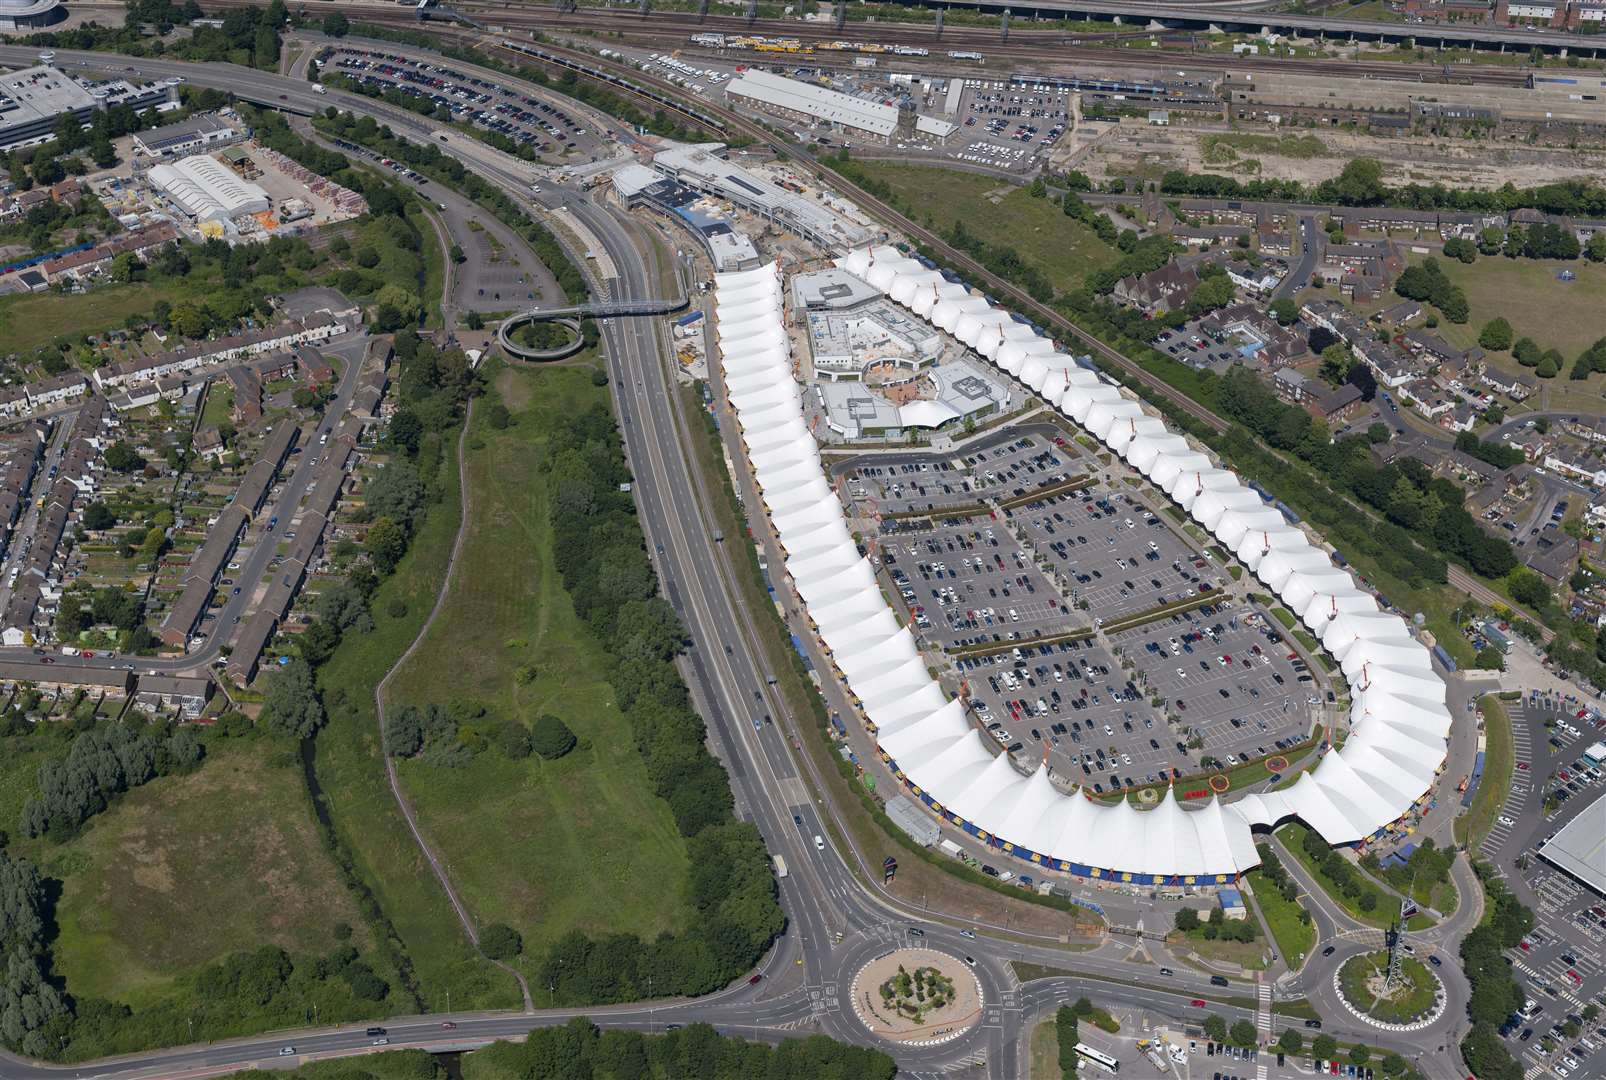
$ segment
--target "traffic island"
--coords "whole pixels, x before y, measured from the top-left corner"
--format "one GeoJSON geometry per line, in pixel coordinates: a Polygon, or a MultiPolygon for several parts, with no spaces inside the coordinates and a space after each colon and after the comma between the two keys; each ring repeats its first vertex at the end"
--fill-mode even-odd
{"type": "Polygon", "coordinates": [[[980,983],[970,968],[955,956],[929,949],[898,949],[870,961],[856,974],[851,988],[855,1015],[871,1033],[889,1041],[909,1046],[927,1046],[945,1043],[966,1033],[980,1021],[983,1001],[980,983]]]}
{"type": "Polygon", "coordinates": [[[1429,1026],[1438,1020],[1446,1007],[1446,997],[1441,981],[1428,967],[1413,957],[1401,956],[1393,978],[1389,978],[1389,955],[1386,950],[1350,957],[1334,975],[1334,985],[1340,999],[1352,1014],[1372,1025],[1389,1030],[1410,1031],[1429,1026]]]}

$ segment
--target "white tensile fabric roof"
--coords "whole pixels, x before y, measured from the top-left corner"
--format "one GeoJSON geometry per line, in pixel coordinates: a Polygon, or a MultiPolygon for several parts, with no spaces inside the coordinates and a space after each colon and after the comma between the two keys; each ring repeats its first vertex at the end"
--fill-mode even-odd
{"type": "Polygon", "coordinates": [[[1331,843],[1355,842],[1398,818],[1427,790],[1443,761],[1450,721],[1443,682],[1401,618],[1379,611],[1375,600],[1248,488],[1131,400],[1002,310],[890,247],[856,250],[837,262],[912,311],[954,334],[1120,452],[1210,530],[1295,611],[1341,665],[1352,685],[1353,722],[1350,739],[1289,789],[1225,802],[1215,797],[1187,811],[1170,791],[1153,810],[1140,811],[1126,801],[1110,806],[1058,790],[1041,766],[1026,776],[969,721],[962,702],[949,700],[929,674],[910,631],[898,623],[846,525],[842,506],[826,481],[791,368],[783,325],[784,296],[776,265],[716,276],[715,302],[725,378],[758,486],[780,538],[788,574],[827,650],[874,729],[880,748],[910,785],[939,809],[1011,846],[1014,854],[1104,871],[1186,878],[1236,874],[1258,863],[1250,828],[1297,816],[1331,843]]]}

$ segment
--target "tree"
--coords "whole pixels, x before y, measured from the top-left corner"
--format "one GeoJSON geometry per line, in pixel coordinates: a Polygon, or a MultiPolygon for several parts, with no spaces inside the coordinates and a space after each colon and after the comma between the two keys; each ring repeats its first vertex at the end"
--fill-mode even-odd
{"type": "Polygon", "coordinates": [[[365,540],[366,548],[377,572],[387,576],[392,573],[407,549],[408,539],[405,530],[389,518],[379,518],[370,528],[365,540]]]}
{"type": "Polygon", "coordinates": [[[1504,671],[1504,656],[1498,649],[1491,646],[1487,646],[1477,651],[1474,662],[1477,669],[1504,671]]]}
{"type": "Polygon", "coordinates": [[[1382,180],[1382,166],[1376,158],[1359,157],[1351,160],[1334,181],[1329,181],[1340,203],[1351,206],[1363,206],[1376,205],[1382,202],[1387,192],[1382,180]]]}
{"type": "Polygon", "coordinates": [[[1367,429],[1367,439],[1370,444],[1377,445],[1388,442],[1392,434],[1391,429],[1385,424],[1381,422],[1376,422],[1369,425],[1367,429]]]}
{"type": "Polygon", "coordinates": [[[323,20],[323,31],[326,35],[336,38],[344,37],[349,31],[349,21],[346,15],[339,12],[335,12],[325,16],[323,20]]]}
{"type": "Polygon", "coordinates": [[[511,418],[507,407],[499,401],[494,401],[486,408],[486,421],[493,428],[499,430],[505,429],[509,426],[511,418]]]}
{"type": "Polygon", "coordinates": [[[1273,301],[1268,308],[1269,313],[1276,319],[1279,325],[1286,326],[1292,325],[1298,318],[1298,306],[1292,299],[1285,297],[1273,301]]]}
{"type": "Polygon", "coordinates": [[[1322,362],[1319,373],[1323,379],[1335,385],[1342,385],[1356,360],[1348,345],[1342,342],[1333,342],[1321,352],[1322,362]]]}
{"type": "Polygon", "coordinates": [[[522,939],[519,933],[511,927],[502,923],[492,923],[481,932],[479,944],[484,955],[493,960],[508,960],[520,954],[523,949],[522,939]]]}
{"type": "Polygon", "coordinates": [[[1508,587],[1513,598],[1518,602],[1537,609],[1543,609],[1551,603],[1552,598],[1550,588],[1536,572],[1522,567],[1512,571],[1508,579],[1508,587]]]}
{"type": "Polygon", "coordinates": [[[364,493],[365,504],[375,520],[387,519],[403,527],[410,534],[424,506],[424,487],[416,467],[405,461],[392,461],[384,466],[369,483],[364,493]]]}
{"type": "Polygon", "coordinates": [[[82,518],[84,528],[91,531],[98,531],[114,527],[118,521],[116,514],[107,507],[105,503],[97,500],[91,503],[85,508],[82,518]]]}
{"type": "Polygon", "coordinates": [[[1516,340],[1512,348],[1513,357],[1522,365],[1526,367],[1536,367],[1541,360],[1542,352],[1537,343],[1531,338],[1525,336],[1516,340]]]}
{"type": "Polygon", "coordinates": [[[313,680],[311,668],[304,659],[296,658],[281,667],[271,677],[264,702],[263,717],[268,728],[282,734],[299,740],[310,737],[324,724],[325,716],[322,703],[313,680]]]}
{"type": "Polygon", "coordinates": [[[146,461],[131,444],[123,440],[118,440],[105,450],[104,456],[107,466],[117,472],[127,473],[142,469],[146,461]]]}
{"type": "Polygon", "coordinates": [[[1227,1022],[1218,1014],[1211,1013],[1202,1020],[1202,1027],[1207,1038],[1217,1042],[1223,1042],[1227,1041],[1228,1029],[1227,1022]]]}
{"type": "Polygon", "coordinates": [[[1244,1019],[1239,1019],[1232,1024],[1229,1033],[1229,1039],[1233,1044],[1244,1048],[1253,1047],[1257,1040],[1257,1031],[1254,1023],[1244,1019]]]}
{"type": "Polygon", "coordinates": [[[1595,232],[1590,237],[1583,249],[1583,255],[1589,261],[1597,263],[1606,262],[1606,232],[1595,232]]]}
{"type": "Polygon", "coordinates": [[[1513,343],[1513,330],[1509,321],[1502,317],[1498,316],[1485,323],[1479,334],[1478,342],[1481,347],[1490,351],[1503,351],[1511,348],[1513,343]]]}
{"type": "Polygon", "coordinates": [[[1190,907],[1185,907],[1178,910],[1175,917],[1175,928],[1179,931],[1188,932],[1198,928],[1200,924],[1197,910],[1190,907]]]}
{"type": "Polygon", "coordinates": [[[1302,1047],[1303,1041],[1301,1033],[1291,1027],[1282,1031],[1277,1042],[1277,1046],[1283,1053],[1291,1056],[1298,1053],[1302,1047]]]}
{"type": "Polygon", "coordinates": [[[532,748],[544,759],[553,760],[560,758],[571,751],[576,744],[576,739],[572,731],[558,718],[550,714],[541,714],[535,722],[531,735],[532,748]]]}
{"type": "Polygon", "coordinates": [[[1454,258],[1465,264],[1469,264],[1475,261],[1478,253],[1478,247],[1472,240],[1459,237],[1453,237],[1445,242],[1443,250],[1447,257],[1454,258]]]}
{"type": "Polygon", "coordinates": [[[1311,1049],[1313,1056],[1320,1060],[1331,1060],[1337,1055],[1337,1041],[1331,1036],[1323,1034],[1318,1036],[1313,1040],[1311,1049]]]}

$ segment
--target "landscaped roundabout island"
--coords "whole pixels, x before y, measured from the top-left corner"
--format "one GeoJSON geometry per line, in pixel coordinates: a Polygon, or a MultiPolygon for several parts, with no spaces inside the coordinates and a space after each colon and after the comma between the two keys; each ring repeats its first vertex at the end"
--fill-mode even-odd
{"type": "Polygon", "coordinates": [[[1400,956],[1391,979],[1388,951],[1381,950],[1351,957],[1340,968],[1335,978],[1336,987],[1345,1004],[1360,1018],[1378,1026],[1411,1028],[1431,1023],[1444,1008],[1443,986],[1437,976],[1422,962],[1411,956],[1400,956]]]}
{"type": "Polygon", "coordinates": [[[966,965],[953,955],[928,949],[898,949],[870,961],[858,972],[853,984],[853,1007],[860,1021],[875,1034],[892,1041],[916,1045],[927,1045],[946,1041],[967,1031],[980,1019],[982,1000],[979,982],[966,965]]]}

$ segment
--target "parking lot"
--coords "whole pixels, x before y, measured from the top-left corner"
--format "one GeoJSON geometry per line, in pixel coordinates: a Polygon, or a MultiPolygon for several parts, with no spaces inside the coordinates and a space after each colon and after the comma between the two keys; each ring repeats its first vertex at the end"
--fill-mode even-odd
{"type": "Polygon", "coordinates": [[[419,104],[430,102],[437,113],[500,135],[531,159],[557,161],[567,154],[589,156],[597,136],[584,123],[560,106],[501,86],[490,80],[442,64],[350,45],[343,45],[320,54],[320,64],[326,73],[343,76],[380,94],[398,94],[419,104]]]}
{"type": "Polygon", "coordinates": [[[1606,1028],[1599,1010],[1606,1001],[1606,899],[1537,857],[1535,852],[1594,801],[1606,796],[1606,770],[1583,754],[1601,738],[1606,722],[1597,708],[1578,699],[1530,692],[1527,698],[1511,707],[1514,765],[1512,782],[1501,812],[1482,844],[1483,853],[1522,877],[1534,894],[1534,930],[1508,955],[1525,991],[1525,1007],[1511,1016],[1499,1032],[1532,1076],[1552,1076],[1570,1080],[1606,1075],[1606,1028]]]}
{"type": "Polygon", "coordinates": [[[954,122],[959,124],[964,143],[955,138],[954,156],[963,161],[1004,169],[1026,169],[1035,165],[1064,131],[1068,123],[1069,97],[1065,90],[1004,81],[966,79],[954,122]]]}
{"type": "Polygon", "coordinates": [[[1526,987],[1527,1000],[1522,1011],[1511,1018],[1501,1031],[1515,1051],[1518,1047],[1525,1066],[1538,1065],[1555,1076],[1580,1080],[1606,1075],[1606,1028],[1599,1011],[1606,994],[1606,964],[1602,944],[1606,939],[1606,902],[1560,873],[1543,867],[1531,881],[1541,899],[1534,930],[1511,954],[1513,967],[1526,987]]]}
{"type": "Polygon", "coordinates": [[[1175,718],[1179,742],[1201,741],[1190,761],[1195,769],[1207,755],[1229,767],[1286,750],[1308,737],[1323,694],[1301,660],[1269,617],[1260,609],[1224,602],[1114,635],[1111,641],[1136,658],[1146,696],[1163,699],[1163,712],[1175,718]]]}
{"type": "Polygon", "coordinates": [[[916,514],[971,507],[990,501],[1002,503],[1024,498],[1096,472],[1097,463],[1052,428],[1010,429],[983,439],[960,455],[907,454],[871,456],[847,463],[836,472],[847,479],[849,496],[872,503],[884,520],[903,514],[916,514]]]}
{"type": "Polygon", "coordinates": [[[878,548],[882,561],[922,634],[949,650],[996,640],[1050,636],[1071,629],[1071,608],[1007,533],[983,516],[954,523],[934,524],[928,519],[905,523],[895,532],[884,536],[878,548]]]}
{"type": "Polygon", "coordinates": [[[881,518],[876,550],[885,579],[923,640],[951,656],[949,679],[999,745],[1030,763],[1046,753],[1051,772],[1101,794],[1163,781],[1278,753],[1307,737],[1321,692],[1267,613],[1228,597],[1226,568],[1199,550],[1122,478],[1103,475],[1101,464],[1051,426],[1003,430],[955,454],[866,455],[837,466],[843,493],[863,516],[881,518]],[[1196,606],[1105,637],[1097,632],[1109,622],[1180,602],[1196,606]]]}
{"type": "Polygon", "coordinates": [[[1025,546],[1052,572],[1069,599],[1092,613],[1099,624],[1219,590],[1224,582],[1219,568],[1187,545],[1144,500],[1123,485],[1099,481],[1075,490],[1059,492],[1004,512],[1006,521],[1020,529],[1025,546]]]}

